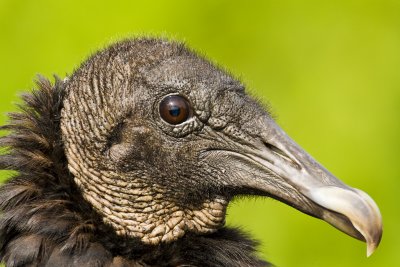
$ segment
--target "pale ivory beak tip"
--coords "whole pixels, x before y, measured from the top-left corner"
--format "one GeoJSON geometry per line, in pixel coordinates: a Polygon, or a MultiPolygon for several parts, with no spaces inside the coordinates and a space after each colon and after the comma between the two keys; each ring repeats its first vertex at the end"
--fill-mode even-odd
{"type": "Polygon", "coordinates": [[[374,243],[369,243],[371,244],[367,244],[367,257],[369,257],[373,254],[377,247],[378,246],[374,243]]]}

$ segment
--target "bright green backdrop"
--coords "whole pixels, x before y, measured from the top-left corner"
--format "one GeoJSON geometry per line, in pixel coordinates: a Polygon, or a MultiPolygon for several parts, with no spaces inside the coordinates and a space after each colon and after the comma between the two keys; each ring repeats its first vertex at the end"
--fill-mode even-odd
{"type": "Polygon", "coordinates": [[[144,33],[167,36],[186,41],[191,46],[229,69],[243,80],[252,92],[271,103],[279,122],[290,135],[324,165],[345,182],[368,192],[380,206],[384,221],[384,235],[381,245],[373,256],[367,260],[365,244],[343,234],[321,221],[307,216],[276,201],[260,199],[242,200],[232,204],[229,210],[228,224],[241,226],[262,241],[261,254],[278,266],[376,266],[381,267],[400,266],[400,201],[400,5],[399,1],[382,0],[306,1],[286,0],[264,1],[139,1],[44,1],[0,0],[0,124],[5,122],[4,112],[16,109],[12,103],[18,101],[17,94],[32,87],[36,74],[65,76],[91,53],[115,40],[144,33]]]}

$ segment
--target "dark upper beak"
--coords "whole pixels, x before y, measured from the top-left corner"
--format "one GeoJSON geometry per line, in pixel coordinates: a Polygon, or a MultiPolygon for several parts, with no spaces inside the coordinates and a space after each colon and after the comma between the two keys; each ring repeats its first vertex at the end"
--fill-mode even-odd
{"type": "Polygon", "coordinates": [[[371,255],[377,247],[380,241],[382,233],[382,221],[379,209],[371,197],[362,191],[348,186],[336,178],[302,149],[271,119],[267,117],[259,124],[262,133],[255,146],[243,146],[240,150],[240,157],[245,157],[247,162],[265,170],[266,175],[254,180],[248,180],[246,185],[262,190],[272,196],[306,213],[324,220],[349,235],[367,243],[367,256],[371,255]],[[279,183],[279,186],[270,186],[274,183],[279,183]],[[275,174],[272,179],[270,173],[275,174]]]}

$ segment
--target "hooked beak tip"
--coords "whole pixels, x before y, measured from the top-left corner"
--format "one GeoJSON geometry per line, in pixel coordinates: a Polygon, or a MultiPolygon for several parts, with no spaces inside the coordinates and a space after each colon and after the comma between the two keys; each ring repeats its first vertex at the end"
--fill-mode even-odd
{"type": "Polygon", "coordinates": [[[356,189],[354,189],[365,201],[370,209],[370,222],[374,227],[369,229],[370,231],[363,229],[359,229],[356,227],[364,236],[367,244],[367,257],[370,257],[377,248],[381,240],[383,230],[382,221],[381,215],[378,207],[371,197],[363,191],[356,189]]]}
{"type": "Polygon", "coordinates": [[[373,243],[367,243],[367,257],[370,257],[376,249],[378,245],[379,244],[373,243]]]}
{"type": "Polygon", "coordinates": [[[323,187],[317,188],[309,192],[309,197],[316,203],[327,209],[327,214],[322,218],[342,231],[356,238],[363,240],[367,243],[367,258],[376,250],[380,242],[382,234],[382,218],[378,207],[371,197],[361,190],[348,188],[344,188],[336,186],[327,186],[323,187]],[[345,221],[339,216],[335,216],[329,213],[329,211],[342,215],[348,219],[345,221]]]}

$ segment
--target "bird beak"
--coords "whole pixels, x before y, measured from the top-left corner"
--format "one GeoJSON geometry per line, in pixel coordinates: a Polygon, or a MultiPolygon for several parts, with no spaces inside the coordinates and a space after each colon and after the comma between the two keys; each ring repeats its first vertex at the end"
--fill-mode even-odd
{"type": "Polygon", "coordinates": [[[262,122],[258,125],[262,127],[261,141],[253,148],[248,147],[245,152],[239,153],[244,156],[264,170],[267,175],[261,176],[247,185],[262,190],[273,197],[286,203],[301,211],[324,220],[345,233],[367,243],[367,256],[371,255],[377,247],[380,241],[382,233],[382,221],[379,209],[371,197],[362,191],[348,186],[335,177],[301,148],[270,118],[262,118],[262,122]]]}

